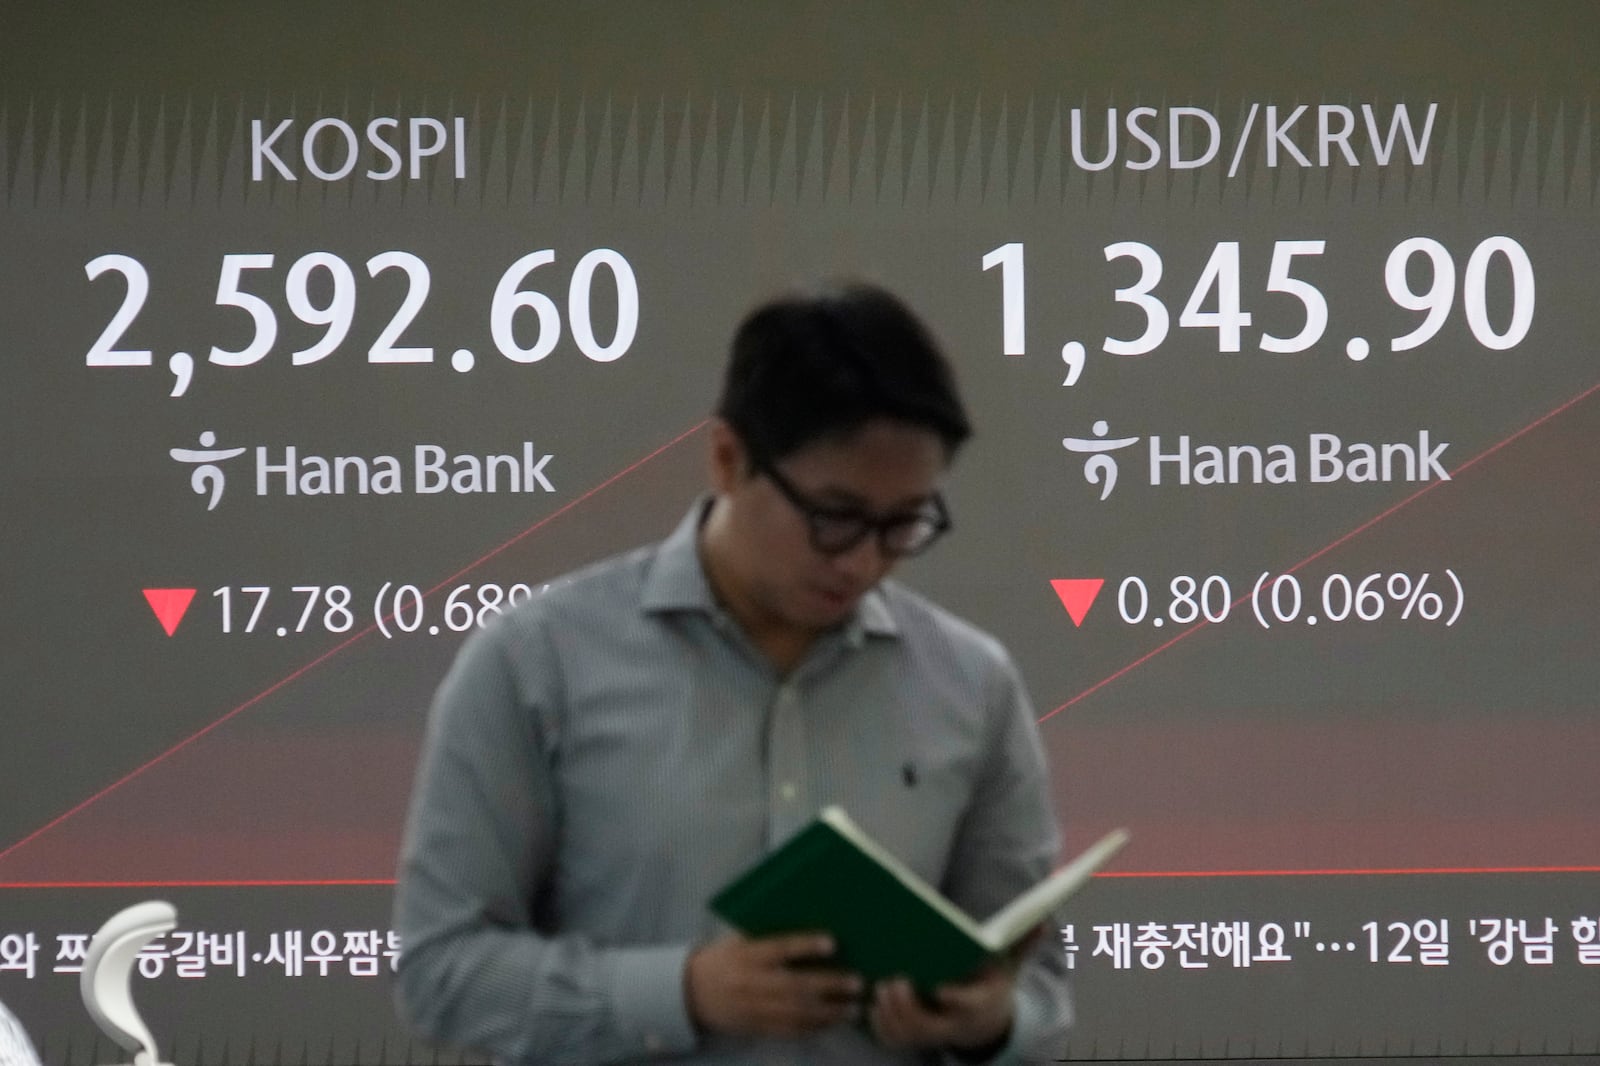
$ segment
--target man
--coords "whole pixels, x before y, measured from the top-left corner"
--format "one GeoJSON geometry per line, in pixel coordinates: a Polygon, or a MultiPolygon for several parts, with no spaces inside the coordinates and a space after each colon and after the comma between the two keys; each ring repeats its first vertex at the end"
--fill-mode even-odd
{"type": "Polygon", "coordinates": [[[1068,1015],[1063,959],[1048,936],[1011,964],[994,966],[924,1003],[903,980],[864,990],[858,977],[827,965],[831,944],[815,932],[752,941],[720,927],[706,905],[714,892],[833,802],[970,914],[983,918],[1050,871],[1058,846],[1034,719],[1018,676],[998,643],[885,578],[900,558],[923,551],[951,525],[938,486],[969,428],[947,364],[921,325],[896,298],[860,287],[761,307],[738,329],[709,440],[713,490],[664,542],[582,570],[470,638],[436,697],[403,848],[395,919],[404,945],[396,990],[403,1014],[435,1040],[484,1049],[508,1063],[605,1063],[675,1057],[705,1063],[1043,1060],[1059,1056],[1068,1015]]]}

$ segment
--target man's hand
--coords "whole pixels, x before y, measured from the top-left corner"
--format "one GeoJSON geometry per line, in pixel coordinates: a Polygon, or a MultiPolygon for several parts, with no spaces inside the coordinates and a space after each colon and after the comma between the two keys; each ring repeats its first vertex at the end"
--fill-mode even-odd
{"type": "Polygon", "coordinates": [[[690,955],[685,972],[686,1000],[692,1020],[706,1030],[751,1035],[794,1037],[855,1018],[863,985],[859,976],[848,972],[814,965],[832,956],[834,947],[830,937],[819,934],[800,934],[754,939],[731,933],[702,947],[690,955]]]}
{"type": "Polygon", "coordinates": [[[1014,969],[1008,965],[990,966],[969,982],[943,985],[936,990],[937,1009],[931,1009],[918,998],[910,982],[901,978],[878,983],[869,1017],[877,1040],[889,1047],[926,1049],[941,1047],[969,1051],[997,1047],[1005,1040],[1012,1024],[1014,969]]]}

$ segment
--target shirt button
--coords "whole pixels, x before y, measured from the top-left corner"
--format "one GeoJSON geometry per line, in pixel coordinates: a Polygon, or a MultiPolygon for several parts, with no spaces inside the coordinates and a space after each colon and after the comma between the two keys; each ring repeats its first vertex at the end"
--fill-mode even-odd
{"type": "Polygon", "coordinates": [[[796,785],[792,782],[784,782],[780,788],[780,795],[784,801],[793,802],[796,798],[798,791],[796,785]]]}
{"type": "Polygon", "coordinates": [[[663,1041],[660,1035],[656,1033],[646,1034],[645,1041],[646,1050],[653,1053],[657,1053],[661,1051],[663,1047],[663,1041]]]}

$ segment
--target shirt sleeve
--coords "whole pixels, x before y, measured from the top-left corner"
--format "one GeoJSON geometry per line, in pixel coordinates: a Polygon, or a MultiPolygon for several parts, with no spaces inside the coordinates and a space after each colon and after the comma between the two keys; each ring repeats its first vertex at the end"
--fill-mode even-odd
{"type": "Polygon", "coordinates": [[[500,1062],[593,1064],[686,1052],[697,1040],[684,1003],[683,978],[689,946],[599,947],[582,935],[545,928],[540,906],[555,860],[559,819],[549,762],[559,735],[560,670],[541,625],[515,615],[469,639],[434,699],[401,849],[394,922],[402,943],[395,996],[402,1017],[431,1040],[490,1053],[500,1062]]]}
{"type": "MultiPolygon", "coordinates": [[[[944,889],[947,895],[975,918],[984,919],[1050,873],[1059,859],[1060,838],[1052,808],[1047,769],[1034,711],[1016,669],[1003,653],[989,710],[992,727],[984,771],[958,833],[944,889]]],[[[1012,1030],[1006,1044],[990,1062],[997,1064],[1052,1062],[1064,1057],[1067,1031],[1072,1020],[1066,961],[1053,929],[1047,929],[1017,972],[1012,1030]]]]}

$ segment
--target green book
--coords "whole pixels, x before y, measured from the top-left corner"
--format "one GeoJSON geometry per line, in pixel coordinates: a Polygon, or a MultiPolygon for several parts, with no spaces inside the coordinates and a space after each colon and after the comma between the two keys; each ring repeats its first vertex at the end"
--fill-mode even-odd
{"type": "Polygon", "coordinates": [[[967,915],[860,829],[839,806],[829,806],[818,818],[724,888],[710,901],[713,912],[750,937],[814,930],[831,932],[837,948],[833,963],[856,972],[869,982],[904,975],[924,994],[941,984],[970,978],[986,963],[1010,952],[1062,902],[1084,884],[1130,838],[1127,830],[1117,829],[981,923],[967,915]]]}

